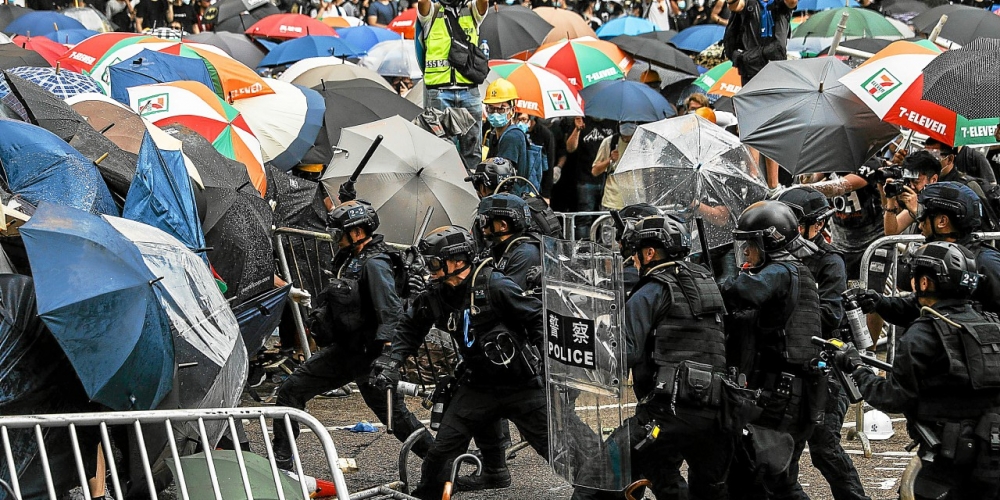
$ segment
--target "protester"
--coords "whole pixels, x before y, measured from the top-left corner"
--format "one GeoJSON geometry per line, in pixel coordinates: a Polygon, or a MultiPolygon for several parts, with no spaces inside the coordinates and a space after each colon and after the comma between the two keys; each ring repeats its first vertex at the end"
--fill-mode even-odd
{"type": "Polygon", "coordinates": [[[164,27],[168,26],[168,0],[140,0],[135,7],[135,21],[136,31],[141,33],[144,29],[151,28],[164,27]]]}
{"type": "MultiPolygon", "coordinates": [[[[566,168],[572,170],[575,177],[575,191],[576,199],[574,211],[598,211],[601,207],[601,194],[603,187],[602,179],[593,175],[593,166],[602,142],[616,133],[613,122],[577,117],[572,120],[572,129],[566,139],[566,150],[568,155],[566,168]]],[[[589,230],[592,217],[577,217],[576,234],[585,235],[589,230]]]]}
{"type": "Polygon", "coordinates": [[[394,0],[377,0],[370,4],[366,13],[367,25],[384,28],[387,28],[389,24],[398,14],[398,8],[394,0]]]}
{"type": "Polygon", "coordinates": [[[183,32],[194,34],[200,33],[200,29],[196,23],[197,13],[195,7],[191,4],[192,0],[173,0],[169,3],[167,19],[173,29],[177,29],[183,32]]]}
{"type": "Polygon", "coordinates": [[[617,185],[617,181],[612,176],[620,159],[636,131],[639,124],[633,122],[620,122],[618,132],[606,138],[602,141],[592,167],[591,174],[595,177],[600,177],[604,179],[603,193],[601,201],[601,205],[604,209],[617,210],[624,208],[625,204],[617,185]]]}
{"type": "Polygon", "coordinates": [[[556,168],[560,168],[555,136],[552,130],[537,117],[520,112],[516,117],[515,125],[527,133],[531,143],[541,146],[546,161],[549,168],[543,175],[539,191],[539,195],[546,200],[551,199],[554,172],[556,168]]]}

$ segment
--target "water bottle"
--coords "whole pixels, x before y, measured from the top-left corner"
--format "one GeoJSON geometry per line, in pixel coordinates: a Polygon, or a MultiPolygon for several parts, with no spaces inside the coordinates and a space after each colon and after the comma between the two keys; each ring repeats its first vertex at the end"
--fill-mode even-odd
{"type": "Polygon", "coordinates": [[[853,342],[856,349],[861,350],[865,350],[873,345],[872,339],[868,331],[865,316],[857,300],[853,299],[847,299],[844,306],[849,328],[851,332],[853,342]]]}
{"type": "Polygon", "coordinates": [[[480,46],[481,51],[483,52],[487,59],[491,58],[490,57],[490,51],[488,43],[486,39],[481,39],[480,46]]]}

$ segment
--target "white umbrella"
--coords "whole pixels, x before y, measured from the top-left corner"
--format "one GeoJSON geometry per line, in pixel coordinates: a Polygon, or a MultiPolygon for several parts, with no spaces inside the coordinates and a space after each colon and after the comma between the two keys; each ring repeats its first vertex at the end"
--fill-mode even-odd
{"type": "Polygon", "coordinates": [[[325,102],[320,94],[309,89],[303,89],[293,84],[272,79],[265,79],[275,93],[234,101],[233,105],[241,114],[255,136],[259,139],[264,161],[269,162],[282,169],[288,170],[295,166],[315,142],[322,126],[325,109],[325,102]]]}
{"type": "Polygon", "coordinates": [[[378,83],[388,90],[395,91],[388,83],[385,78],[371,70],[363,67],[350,64],[323,66],[308,70],[299,75],[292,80],[283,79],[283,81],[290,81],[295,84],[310,88],[314,88],[321,85],[325,82],[332,82],[365,79],[378,83]]]}
{"type": "Polygon", "coordinates": [[[416,48],[413,40],[399,39],[401,40],[389,40],[381,42],[372,47],[365,56],[361,58],[360,65],[373,70],[380,75],[390,77],[408,77],[412,79],[422,78],[423,72],[416,56],[416,48]]]}
{"type": "Polygon", "coordinates": [[[329,67],[343,65],[354,65],[341,57],[325,56],[323,57],[313,57],[302,59],[289,66],[277,79],[287,82],[293,82],[301,75],[312,69],[329,67]]]}

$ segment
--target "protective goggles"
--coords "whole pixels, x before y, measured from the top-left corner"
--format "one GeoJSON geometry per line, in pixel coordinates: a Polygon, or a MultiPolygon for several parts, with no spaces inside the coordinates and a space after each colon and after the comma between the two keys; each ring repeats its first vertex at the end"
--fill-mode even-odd
{"type": "Polygon", "coordinates": [[[423,255],[424,262],[428,270],[432,273],[438,272],[446,267],[446,261],[447,260],[435,255],[423,255]]]}

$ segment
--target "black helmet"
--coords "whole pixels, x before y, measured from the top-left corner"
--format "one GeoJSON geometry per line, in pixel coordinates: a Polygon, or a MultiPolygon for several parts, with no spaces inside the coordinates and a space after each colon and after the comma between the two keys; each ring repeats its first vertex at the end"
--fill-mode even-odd
{"type": "Polygon", "coordinates": [[[629,205],[617,211],[612,210],[612,218],[615,229],[615,241],[621,241],[626,228],[626,224],[630,221],[635,222],[645,217],[661,215],[661,211],[653,205],[646,203],[636,203],[638,204],[629,205]],[[617,212],[617,217],[613,216],[617,212]]]}
{"type": "Polygon", "coordinates": [[[363,227],[369,236],[380,226],[379,218],[375,210],[370,203],[362,200],[353,200],[341,204],[333,209],[328,215],[328,224],[330,228],[335,229],[346,230],[356,227],[363,227]]]}
{"type": "Polygon", "coordinates": [[[911,253],[909,259],[910,272],[912,277],[929,276],[936,282],[936,294],[958,295],[963,298],[970,297],[977,285],[981,276],[976,272],[977,268],[974,255],[966,248],[956,243],[936,241],[923,245],[911,253]]]}
{"type": "Polygon", "coordinates": [[[684,224],[669,216],[653,215],[642,219],[633,224],[628,224],[621,239],[621,251],[624,258],[628,258],[635,254],[638,250],[647,246],[654,246],[663,248],[671,259],[682,258],[688,254],[691,246],[689,233],[684,224]]]}
{"type": "Polygon", "coordinates": [[[790,207],[800,225],[807,226],[823,221],[832,216],[835,210],[826,196],[814,188],[805,186],[797,186],[782,191],[775,199],[790,207]]]}
{"type": "Polygon", "coordinates": [[[955,227],[966,233],[974,231],[980,228],[983,217],[983,210],[981,202],[975,192],[965,185],[955,182],[941,182],[928,185],[918,194],[918,202],[921,208],[918,214],[918,220],[922,220],[926,217],[938,214],[948,215],[955,227]]]}
{"type": "Polygon", "coordinates": [[[463,260],[469,263],[476,252],[474,239],[469,231],[459,226],[446,226],[434,230],[425,236],[418,244],[418,249],[425,260],[429,270],[433,272],[443,267],[445,260],[463,260]]]}
{"type": "Polygon", "coordinates": [[[779,201],[767,200],[752,204],[744,210],[737,223],[737,229],[733,232],[734,240],[756,242],[766,253],[784,249],[791,241],[800,236],[798,230],[798,222],[791,208],[779,201]]]}
{"type": "Polygon", "coordinates": [[[483,198],[480,202],[478,208],[478,214],[482,227],[489,227],[494,218],[502,218],[508,221],[512,233],[519,233],[528,229],[531,219],[530,209],[526,201],[518,196],[506,193],[500,193],[483,198]]]}
{"type": "Polygon", "coordinates": [[[471,176],[465,178],[465,181],[471,182],[477,187],[481,186],[491,193],[505,180],[516,175],[516,171],[510,161],[501,157],[492,157],[485,160],[477,165],[471,176]]]}

